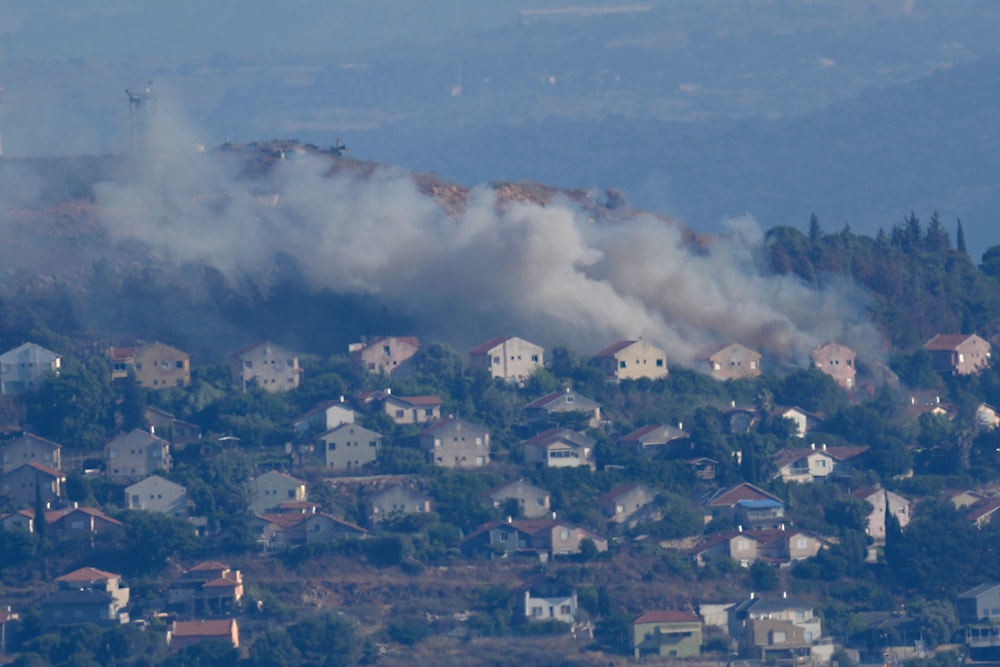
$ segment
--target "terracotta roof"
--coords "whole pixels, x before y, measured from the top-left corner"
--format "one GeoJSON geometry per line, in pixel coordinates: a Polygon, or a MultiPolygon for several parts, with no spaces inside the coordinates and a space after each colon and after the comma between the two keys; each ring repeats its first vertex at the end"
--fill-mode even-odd
{"type": "Polygon", "coordinates": [[[551,404],[560,400],[566,396],[573,396],[575,401],[580,398],[584,406],[579,409],[582,411],[590,411],[593,407],[588,407],[588,403],[594,406],[599,404],[586,397],[569,390],[562,390],[553,392],[533,401],[525,406],[528,409],[544,408],[551,404]]]}
{"type": "Polygon", "coordinates": [[[676,610],[652,610],[641,615],[633,620],[633,624],[648,623],[670,623],[693,622],[701,622],[701,619],[693,613],[676,610]]]}
{"type": "Polygon", "coordinates": [[[260,346],[267,344],[267,341],[258,341],[247,345],[231,354],[231,358],[235,358],[240,357],[253,350],[260,346]]]}
{"type": "Polygon", "coordinates": [[[637,483],[627,483],[612,490],[598,498],[598,503],[604,503],[612,500],[630,491],[643,487],[644,485],[637,483]]]}
{"type": "Polygon", "coordinates": [[[593,440],[584,434],[564,428],[551,428],[528,439],[522,442],[523,445],[531,445],[535,446],[546,447],[562,440],[564,440],[575,446],[593,446],[593,440]]]}
{"type": "Polygon", "coordinates": [[[134,347],[117,347],[113,346],[109,348],[107,355],[110,361],[126,361],[134,357],[138,348],[134,347]]]}
{"type": "Polygon", "coordinates": [[[710,507],[735,507],[740,501],[751,500],[771,500],[780,502],[779,498],[749,483],[742,483],[738,485],[725,490],[721,490],[709,498],[706,505],[710,507]]]}
{"type": "Polygon", "coordinates": [[[866,499],[879,492],[883,492],[883,488],[871,487],[862,487],[849,494],[851,497],[861,499],[866,499]]]}
{"type": "Polygon", "coordinates": [[[968,519],[975,522],[982,518],[991,514],[1000,508],[1000,498],[990,498],[976,503],[967,509],[966,515],[968,519]]]}
{"type": "Polygon", "coordinates": [[[21,436],[4,442],[1,444],[5,445],[25,439],[42,444],[47,445],[54,449],[61,449],[62,445],[37,435],[30,433],[25,433],[21,436]]]}
{"type": "Polygon", "coordinates": [[[329,400],[320,403],[311,409],[291,419],[290,423],[295,423],[303,421],[336,405],[342,405],[345,409],[350,410],[346,403],[339,400],[329,400]]]}
{"type": "Polygon", "coordinates": [[[511,336],[499,336],[491,339],[473,348],[468,352],[471,354],[486,354],[495,347],[512,338],[511,336]]]}
{"type": "Polygon", "coordinates": [[[814,448],[798,448],[776,452],[772,459],[777,467],[781,467],[801,458],[814,454],[825,455],[837,461],[846,461],[861,455],[869,450],[869,446],[837,446],[839,447],[814,448]]]}
{"type": "Polygon", "coordinates": [[[190,571],[194,572],[209,571],[220,571],[229,570],[230,566],[217,561],[203,561],[190,568],[190,571]]]}
{"type": "Polygon", "coordinates": [[[305,515],[308,520],[315,520],[316,517],[322,517],[344,527],[360,533],[367,533],[368,531],[362,527],[350,522],[338,518],[330,514],[320,512],[322,513],[310,514],[305,515]]]}
{"type": "Polygon", "coordinates": [[[923,348],[928,351],[950,351],[955,349],[962,343],[971,338],[973,334],[937,334],[930,340],[924,344],[923,348]]]}
{"type": "Polygon", "coordinates": [[[222,577],[205,582],[206,583],[202,584],[203,588],[223,588],[227,587],[232,588],[242,585],[241,582],[223,577],[222,577]]]}
{"type": "Polygon", "coordinates": [[[76,582],[86,582],[106,580],[120,578],[120,574],[113,573],[101,570],[91,567],[84,567],[56,578],[55,582],[65,582],[69,583],[76,582]]]}
{"type": "Polygon", "coordinates": [[[175,637],[199,636],[212,637],[223,636],[228,637],[232,635],[232,630],[235,623],[235,619],[225,619],[221,620],[181,621],[173,621],[172,632],[175,637]]]}
{"type": "Polygon", "coordinates": [[[98,509],[90,507],[79,507],[75,508],[66,508],[58,510],[45,511],[45,519],[47,523],[55,523],[74,513],[80,512],[105,521],[118,526],[124,526],[125,524],[107,515],[98,509]]]}
{"type": "Polygon", "coordinates": [[[65,478],[65,476],[62,472],[37,462],[30,462],[25,465],[51,477],[58,478],[65,478]]]}
{"type": "Polygon", "coordinates": [[[415,406],[439,406],[443,404],[443,400],[438,396],[434,395],[416,396],[400,396],[389,394],[384,398],[394,398],[402,402],[415,406]]]}
{"type": "Polygon", "coordinates": [[[635,340],[623,340],[609,345],[603,348],[593,355],[593,358],[600,358],[613,356],[622,350],[625,349],[638,342],[635,340]]]}

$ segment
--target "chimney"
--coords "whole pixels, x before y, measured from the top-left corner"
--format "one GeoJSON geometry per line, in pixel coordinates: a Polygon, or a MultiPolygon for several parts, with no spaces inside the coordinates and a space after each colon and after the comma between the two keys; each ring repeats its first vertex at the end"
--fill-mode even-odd
{"type": "Polygon", "coordinates": [[[787,591],[783,591],[782,596],[783,599],[787,599],[787,591]]]}
{"type": "Polygon", "coordinates": [[[815,451],[816,447],[815,443],[811,443],[811,450],[815,451]]]}
{"type": "Polygon", "coordinates": [[[339,401],[341,404],[345,403],[345,397],[344,395],[340,395],[339,397],[339,401]]]}
{"type": "Polygon", "coordinates": [[[506,523],[511,524],[512,522],[512,516],[510,515],[509,514],[506,518],[506,523]]]}
{"type": "Polygon", "coordinates": [[[738,525],[737,528],[738,532],[742,533],[743,531],[743,527],[742,525],[738,525]]]}
{"type": "Polygon", "coordinates": [[[786,528],[785,523],[781,523],[779,526],[779,530],[781,531],[785,531],[786,528]]]}
{"type": "Polygon", "coordinates": [[[557,518],[557,512],[555,511],[554,510],[551,514],[552,520],[556,520],[557,518]]]}
{"type": "Polygon", "coordinates": [[[385,393],[387,395],[391,395],[391,388],[386,388],[385,393]]]}
{"type": "Polygon", "coordinates": [[[827,445],[828,444],[824,443],[822,445],[822,451],[827,451],[827,445]]]}
{"type": "Polygon", "coordinates": [[[678,421],[677,426],[678,430],[683,430],[683,423],[682,421],[678,421]]]}
{"type": "Polygon", "coordinates": [[[736,407],[735,400],[732,400],[731,403],[731,408],[735,408],[736,407]]]}
{"type": "Polygon", "coordinates": [[[149,433],[155,435],[155,426],[151,424],[149,427],[149,433]]]}
{"type": "Polygon", "coordinates": [[[755,592],[753,591],[751,591],[749,597],[750,601],[751,600],[755,599],[755,592]]]}
{"type": "Polygon", "coordinates": [[[936,404],[940,404],[940,396],[935,396],[935,402],[936,404]]]}
{"type": "Polygon", "coordinates": [[[915,396],[911,396],[911,405],[915,405],[916,401],[915,396]]]}

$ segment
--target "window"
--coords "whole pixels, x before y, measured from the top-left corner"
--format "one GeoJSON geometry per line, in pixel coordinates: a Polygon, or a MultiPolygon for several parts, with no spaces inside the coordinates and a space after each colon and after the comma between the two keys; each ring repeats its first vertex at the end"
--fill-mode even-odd
{"type": "Polygon", "coordinates": [[[535,618],[540,618],[543,614],[543,607],[539,606],[533,606],[531,609],[531,616],[535,618]]]}
{"type": "Polygon", "coordinates": [[[500,358],[499,356],[495,356],[492,358],[493,364],[494,365],[499,365],[500,363],[500,358]]]}
{"type": "Polygon", "coordinates": [[[566,616],[566,615],[570,615],[572,613],[571,609],[571,605],[567,604],[565,604],[560,607],[560,614],[566,616]]]}
{"type": "Polygon", "coordinates": [[[531,355],[531,361],[535,363],[538,363],[539,361],[539,355],[531,355]]]}
{"type": "Polygon", "coordinates": [[[722,367],[721,363],[717,362],[716,362],[714,363],[713,364],[713,369],[717,371],[720,370],[721,370],[722,367]]]}
{"type": "Polygon", "coordinates": [[[401,409],[397,409],[395,412],[395,417],[398,418],[403,418],[405,412],[401,409]]]}
{"type": "Polygon", "coordinates": [[[390,346],[386,345],[384,346],[383,347],[383,353],[387,356],[391,356],[391,353],[390,346]]]}
{"type": "Polygon", "coordinates": [[[776,644],[785,643],[786,641],[786,633],[781,631],[774,631],[772,634],[772,643],[776,644]]]}
{"type": "Polygon", "coordinates": [[[626,361],[623,360],[619,362],[619,368],[623,368],[622,369],[626,368],[626,361]]]}
{"type": "Polygon", "coordinates": [[[560,539],[564,540],[568,540],[569,539],[570,531],[567,529],[562,529],[560,532],[560,539]]]}
{"type": "Polygon", "coordinates": [[[569,404],[571,404],[575,402],[575,396],[571,395],[567,395],[565,398],[565,402],[569,404]]]}
{"type": "Polygon", "coordinates": [[[182,361],[177,361],[176,364],[176,368],[179,369],[183,369],[184,367],[184,362],[182,361]]]}
{"type": "Polygon", "coordinates": [[[502,542],[507,542],[508,540],[508,533],[504,532],[500,532],[498,536],[499,541],[502,542]]]}
{"type": "Polygon", "coordinates": [[[434,412],[434,408],[426,408],[424,412],[425,416],[429,417],[433,416],[434,412]]]}
{"type": "Polygon", "coordinates": [[[752,369],[756,369],[757,367],[757,362],[755,361],[750,361],[750,368],[752,369]]]}
{"type": "Polygon", "coordinates": [[[664,365],[664,360],[662,359],[657,359],[656,362],[656,366],[662,368],[664,365]]]}

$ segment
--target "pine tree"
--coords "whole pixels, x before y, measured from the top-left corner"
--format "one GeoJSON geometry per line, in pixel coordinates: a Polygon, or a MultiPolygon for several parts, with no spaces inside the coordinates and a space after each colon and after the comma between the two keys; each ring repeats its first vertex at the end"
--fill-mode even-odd
{"type": "Polygon", "coordinates": [[[812,213],[809,222],[809,238],[812,243],[817,243],[823,238],[823,233],[815,213],[812,213]]]}
{"type": "Polygon", "coordinates": [[[960,218],[957,221],[956,248],[960,252],[967,255],[966,241],[962,224],[960,218]]]}

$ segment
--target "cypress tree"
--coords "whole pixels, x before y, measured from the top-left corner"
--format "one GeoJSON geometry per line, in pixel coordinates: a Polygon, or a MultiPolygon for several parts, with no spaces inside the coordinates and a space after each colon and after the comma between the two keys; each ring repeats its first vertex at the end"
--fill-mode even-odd
{"type": "Polygon", "coordinates": [[[958,218],[957,223],[956,246],[957,250],[963,254],[967,254],[966,242],[963,227],[960,218],[958,218]]]}

